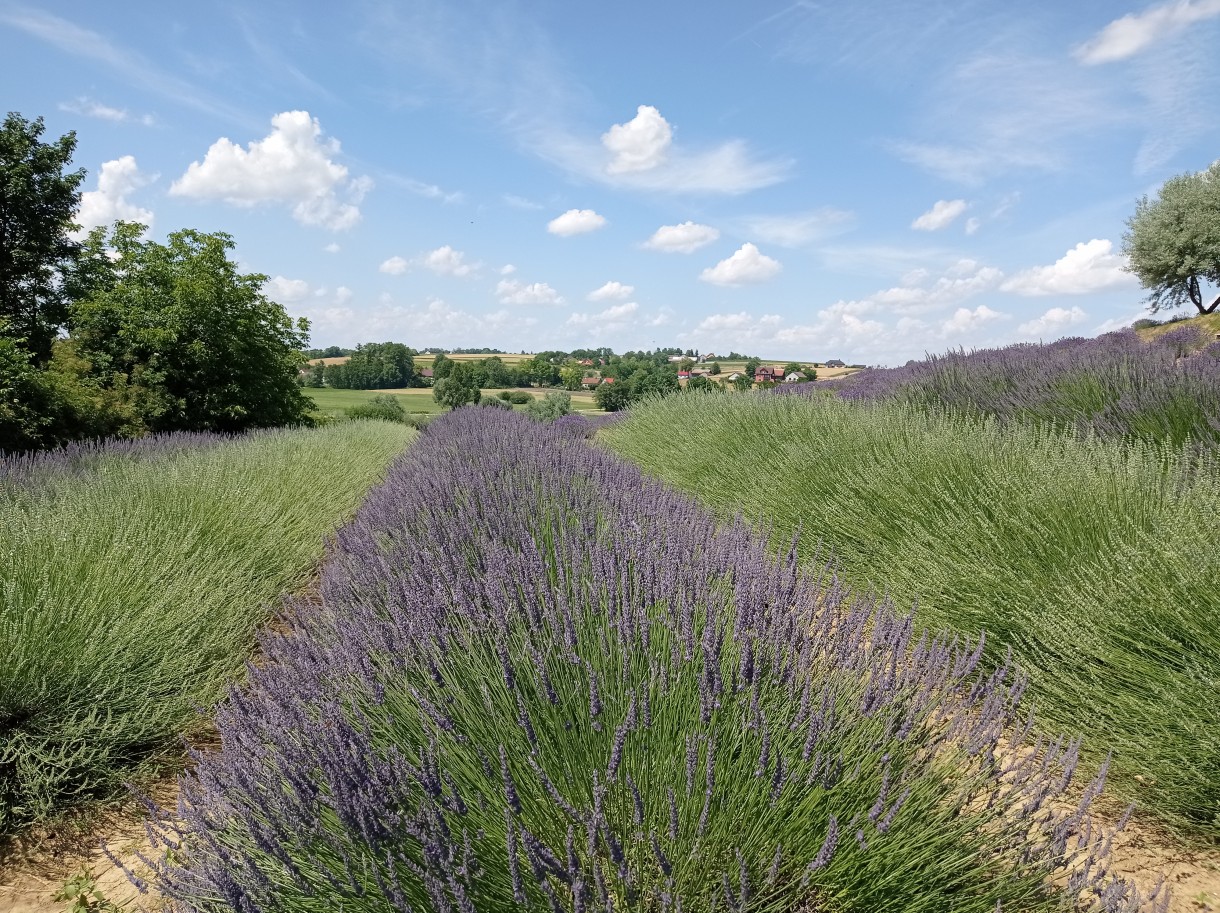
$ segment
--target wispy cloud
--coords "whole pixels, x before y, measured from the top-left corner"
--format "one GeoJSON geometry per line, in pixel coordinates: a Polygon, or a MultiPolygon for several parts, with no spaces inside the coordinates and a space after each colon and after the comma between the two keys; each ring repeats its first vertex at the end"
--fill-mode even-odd
{"type": "Polygon", "coordinates": [[[822,207],[815,210],[792,214],[749,215],[740,220],[743,233],[768,243],[791,248],[801,247],[849,231],[855,223],[855,215],[851,212],[828,207],[822,207]]]}
{"type": "Polygon", "coordinates": [[[1160,41],[1184,31],[1192,25],[1220,16],[1220,0],[1175,0],[1145,9],[1139,13],[1131,13],[1111,22],[1097,34],[1074,50],[1074,54],[1083,64],[1092,65],[1110,63],[1130,58],[1160,41]]]}
{"type": "Polygon", "coordinates": [[[153,64],[140,55],[118,45],[102,34],[82,27],[71,21],[44,11],[20,5],[0,6],[0,23],[16,29],[77,59],[88,60],[108,68],[142,90],[154,92],[177,103],[232,122],[249,125],[253,120],[242,111],[201,90],[196,86],[153,64]]]}
{"type": "Polygon", "coordinates": [[[128,110],[107,105],[97,100],[82,96],[72,101],[59,103],[58,108],[63,111],[114,123],[138,123],[145,126],[151,126],[155,123],[155,119],[151,114],[133,115],[128,110]]]}

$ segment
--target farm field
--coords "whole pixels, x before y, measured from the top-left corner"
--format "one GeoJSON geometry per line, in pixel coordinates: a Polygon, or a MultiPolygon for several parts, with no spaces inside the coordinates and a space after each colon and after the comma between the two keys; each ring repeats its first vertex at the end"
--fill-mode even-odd
{"type": "MultiPolygon", "coordinates": [[[[341,417],[347,408],[364,404],[377,395],[389,394],[399,400],[408,413],[433,414],[442,412],[446,409],[435,401],[431,389],[344,390],[327,388],[304,388],[304,392],[313,400],[320,412],[341,417]]],[[[599,411],[590,392],[578,391],[570,393],[573,411],[599,411]]],[[[535,388],[524,391],[541,400],[552,389],[535,388]]],[[[504,388],[489,388],[481,391],[485,398],[497,396],[504,388]]],[[[518,406],[518,410],[525,408],[518,406]]]]}
{"type": "Polygon", "coordinates": [[[831,576],[767,556],[764,543],[571,434],[567,420],[548,426],[505,411],[463,409],[439,418],[342,531],[321,576],[320,599],[292,614],[290,635],[264,639],[265,660],[216,717],[223,744],[182,781],[181,821],[160,833],[175,848],[160,887],[176,903],[209,908],[381,910],[390,896],[417,909],[542,909],[609,908],[658,909],[663,894],[701,911],[756,896],[749,909],[787,911],[812,901],[841,910],[1084,910],[1070,895],[1088,880],[1133,910],[1141,898],[1106,871],[1105,827],[1083,833],[1092,796],[1064,792],[1075,761],[1071,745],[1039,745],[1036,756],[1004,776],[988,762],[1002,735],[1021,752],[1020,676],[983,670],[971,643],[916,644],[917,631],[880,601],[849,600],[831,576]]]}
{"type": "Polygon", "coordinates": [[[199,722],[197,708],[213,705],[249,658],[256,628],[274,612],[280,595],[305,583],[322,553],[323,538],[352,513],[366,491],[415,435],[403,425],[352,421],[323,429],[262,432],[234,439],[211,435],[170,435],[133,444],[88,445],[65,452],[0,460],[0,710],[0,838],[87,800],[108,798],[161,761],[181,762],[180,734],[199,722]]]}
{"type": "Polygon", "coordinates": [[[1084,726],[1085,745],[1092,764],[1112,751],[1111,784],[1116,794],[1197,841],[1220,838],[1220,699],[1220,559],[1199,544],[1220,536],[1220,468],[1214,454],[1121,438],[1105,440],[919,408],[899,402],[847,402],[831,396],[754,395],[684,397],[648,402],[598,436],[609,448],[706,503],[727,519],[739,512],[773,532],[775,546],[784,550],[799,531],[801,558],[816,563],[829,551],[852,587],[885,593],[901,605],[918,603],[916,620],[934,630],[946,627],[971,637],[985,629],[993,662],[1009,647],[1031,676],[1030,693],[1041,718],[1068,732],[1084,726]],[[674,440],[701,440],[701,453],[671,446],[674,440]]]}

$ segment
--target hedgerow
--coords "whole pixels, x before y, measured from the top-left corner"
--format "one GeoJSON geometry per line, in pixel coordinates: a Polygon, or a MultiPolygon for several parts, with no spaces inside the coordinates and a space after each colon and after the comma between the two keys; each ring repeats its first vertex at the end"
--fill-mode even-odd
{"type": "Polygon", "coordinates": [[[291,606],[283,631],[263,636],[265,660],[219,710],[220,751],[198,755],[195,771],[183,779],[177,819],[162,815],[159,833],[169,852],[158,886],[185,909],[202,911],[411,910],[871,911],[1126,910],[1140,906],[1132,887],[1106,874],[1106,838],[1088,818],[1100,782],[1075,790],[1076,743],[1026,739],[1031,722],[1018,708],[1026,680],[1008,665],[980,672],[981,643],[916,633],[909,617],[870,597],[849,595],[828,570],[802,571],[794,553],[777,561],[741,521],[721,526],[708,512],[561,428],[507,412],[467,408],[437,419],[339,535],[321,577],[321,600],[291,606]]]}

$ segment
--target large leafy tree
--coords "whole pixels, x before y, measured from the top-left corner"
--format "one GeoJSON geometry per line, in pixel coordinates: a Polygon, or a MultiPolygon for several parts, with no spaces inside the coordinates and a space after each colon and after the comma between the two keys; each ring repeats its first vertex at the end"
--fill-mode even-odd
{"type": "Polygon", "coordinates": [[[414,350],[401,343],[388,342],[359,345],[346,363],[333,365],[326,372],[326,382],[334,388],[358,389],[402,388],[416,385],[418,381],[414,366],[414,350]]]}
{"type": "Polygon", "coordinates": [[[59,278],[61,268],[74,259],[78,248],[69,236],[80,197],[79,188],[86,171],[66,172],[75,149],[76,137],[71,131],[50,144],[41,140],[45,129],[42,117],[31,122],[11,111],[0,128],[0,322],[6,335],[21,341],[22,346],[39,366],[50,360],[54,341],[66,315],[66,303],[59,278]]]}
{"type": "Polygon", "coordinates": [[[467,404],[479,404],[482,395],[478,384],[474,367],[464,362],[451,362],[452,367],[444,378],[434,381],[433,394],[435,401],[451,409],[455,409],[467,404]]]}
{"type": "Polygon", "coordinates": [[[1149,292],[1147,303],[1151,312],[1176,309],[1190,301],[1201,314],[1212,313],[1220,304],[1220,293],[1205,306],[1205,285],[1220,286],[1220,161],[1201,172],[1178,175],[1165,182],[1155,199],[1142,198],[1128,221],[1123,247],[1129,262],[1128,268],[1149,292]]]}
{"type": "Polygon", "coordinates": [[[284,309],[261,292],[267,276],[240,273],[228,255],[234,244],[227,234],[182,230],[170,234],[165,245],[143,239],[144,226],[119,222],[110,233],[99,227],[88,236],[79,263],[68,279],[78,295],[70,311],[71,341],[78,355],[90,364],[92,378],[101,388],[120,394],[140,425],[130,431],[204,430],[233,431],[306,422],[310,404],[297,385],[309,323],[289,318],[284,309]]]}

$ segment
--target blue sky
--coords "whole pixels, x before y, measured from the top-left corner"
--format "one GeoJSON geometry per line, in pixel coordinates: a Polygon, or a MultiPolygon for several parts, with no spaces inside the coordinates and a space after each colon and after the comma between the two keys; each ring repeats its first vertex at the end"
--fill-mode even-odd
{"type": "Polygon", "coordinates": [[[1136,200],[1173,174],[1202,169],[1220,155],[1220,0],[1186,0],[1150,5],[1095,1],[1006,3],[990,0],[757,3],[373,2],[314,4],[17,3],[0,0],[0,75],[5,109],[46,118],[48,135],[77,131],[76,164],[89,170],[80,219],[87,226],[126,217],[150,223],[154,238],[183,227],[231,233],[243,269],[268,274],[267,294],[312,323],[315,346],[394,340],[417,346],[489,346],[525,351],[607,345],[619,350],[669,345],[783,358],[898,364],[923,352],[1097,333],[1140,316],[1142,291],[1122,266],[1121,237],[1136,200]]]}

